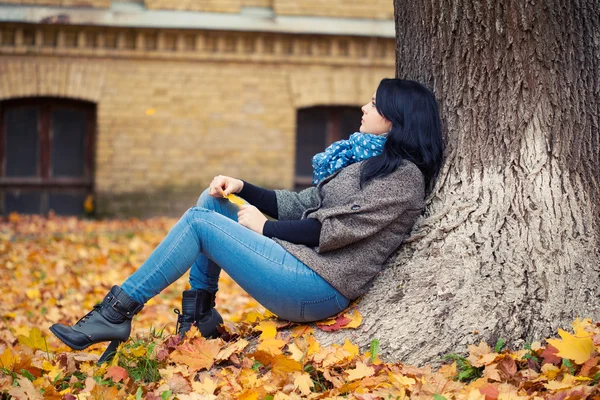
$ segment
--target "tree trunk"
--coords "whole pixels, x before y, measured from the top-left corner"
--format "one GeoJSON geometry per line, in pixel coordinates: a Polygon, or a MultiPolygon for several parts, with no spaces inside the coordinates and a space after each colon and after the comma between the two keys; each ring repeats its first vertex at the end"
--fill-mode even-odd
{"type": "Polygon", "coordinates": [[[358,307],[365,318],[361,331],[319,335],[322,342],[341,341],[346,335],[363,346],[378,337],[385,359],[413,364],[438,363],[444,354],[466,351],[466,345],[486,340],[492,347],[500,337],[515,349],[528,342],[555,335],[558,327],[567,329],[577,316],[600,320],[600,188],[600,3],[596,0],[432,0],[425,3],[395,0],[397,39],[397,77],[420,81],[433,89],[439,101],[446,139],[445,164],[429,201],[427,212],[399,253],[397,261],[380,276],[358,307]]]}

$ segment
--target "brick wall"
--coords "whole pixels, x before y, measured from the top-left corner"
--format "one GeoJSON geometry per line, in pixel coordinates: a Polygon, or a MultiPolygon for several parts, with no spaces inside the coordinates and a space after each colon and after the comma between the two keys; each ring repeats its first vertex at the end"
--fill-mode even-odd
{"type": "Polygon", "coordinates": [[[208,0],[200,2],[196,0],[145,0],[146,6],[150,9],[166,9],[189,10],[212,12],[221,12],[238,13],[243,6],[253,6],[272,7],[277,14],[284,15],[321,16],[329,17],[352,18],[359,18],[392,20],[394,16],[393,0],[374,0],[367,2],[360,0],[284,0],[208,0]]]}
{"type": "MultiPolygon", "coordinates": [[[[228,13],[238,13],[242,7],[247,6],[272,7],[277,14],[282,15],[323,16],[329,17],[352,18],[385,19],[392,20],[394,16],[393,0],[374,0],[367,2],[360,0],[275,0],[205,0],[201,1],[195,0],[144,0],[145,6],[149,9],[181,10],[228,13]]],[[[4,0],[3,3],[63,6],[80,6],[85,7],[108,8],[111,4],[111,0],[4,0]]]]}
{"type": "Polygon", "coordinates": [[[68,7],[71,6],[84,7],[107,8],[111,6],[111,0],[2,0],[2,3],[7,3],[27,5],[39,5],[62,6],[68,7]]]}
{"type": "Polygon", "coordinates": [[[370,1],[356,0],[329,0],[325,1],[319,0],[274,0],[274,9],[277,14],[282,15],[304,15],[349,18],[358,18],[381,19],[393,20],[394,15],[393,0],[374,0],[370,1]]]}
{"type": "Polygon", "coordinates": [[[93,29],[70,33],[75,42],[66,39],[70,26],[58,31],[57,42],[34,39],[33,46],[24,37],[44,38],[45,33],[38,30],[28,33],[29,25],[0,29],[0,100],[28,96],[58,96],[93,101],[98,105],[95,186],[100,214],[145,216],[160,214],[176,215],[192,205],[215,174],[228,174],[271,188],[292,188],[294,175],[296,109],[317,105],[361,105],[368,101],[381,78],[394,76],[393,38],[379,43],[359,38],[330,38],[233,34],[227,38],[224,34],[198,32],[191,42],[189,32],[160,33],[123,31],[98,33],[93,29]],[[148,37],[156,38],[158,47],[147,51],[148,37]],[[331,54],[322,55],[322,41],[328,41],[331,54]],[[115,36],[114,47],[108,48],[107,36],[115,36]]]}

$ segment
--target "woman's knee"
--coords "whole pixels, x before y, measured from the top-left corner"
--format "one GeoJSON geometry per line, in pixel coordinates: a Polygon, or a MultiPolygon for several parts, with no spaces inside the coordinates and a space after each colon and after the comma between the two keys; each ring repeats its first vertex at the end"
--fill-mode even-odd
{"type": "Polygon", "coordinates": [[[209,190],[207,187],[202,193],[199,197],[196,206],[198,207],[211,209],[210,205],[215,199],[209,194],[209,190]]]}

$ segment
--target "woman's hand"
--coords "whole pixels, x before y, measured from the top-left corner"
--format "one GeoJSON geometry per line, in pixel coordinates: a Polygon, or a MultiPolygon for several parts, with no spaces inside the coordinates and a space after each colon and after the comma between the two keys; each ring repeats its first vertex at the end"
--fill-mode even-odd
{"type": "Polygon", "coordinates": [[[212,197],[219,198],[226,196],[232,193],[238,193],[242,190],[243,186],[243,181],[233,178],[226,176],[219,175],[214,178],[210,184],[209,189],[209,193],[212,197]]]}
{"type": "Polygon", "coordinates": [[[250,229],[262,235],[263,233],[263,228],[267,219],[256,207],[248,204],[240,206],[240,210],[238,213],[238,221],[241,225],[250,229]]]}

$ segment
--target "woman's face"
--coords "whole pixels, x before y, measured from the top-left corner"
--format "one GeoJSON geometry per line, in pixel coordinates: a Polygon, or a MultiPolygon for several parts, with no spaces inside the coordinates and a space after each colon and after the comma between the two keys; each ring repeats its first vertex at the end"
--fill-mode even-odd
{"type": "Polygon", "coordinates": [[[390,131],[392,126],[391,122],[386,119],[380,115],[375,106],[375,102],[376,94],[374,94],[370,102],[364,105],[361,109],[363,113],[363,116],[361,121],[361,125],[359,129],[361,133],[367,133],[376,135],[380,135],[386,133],[390,131]]]}

